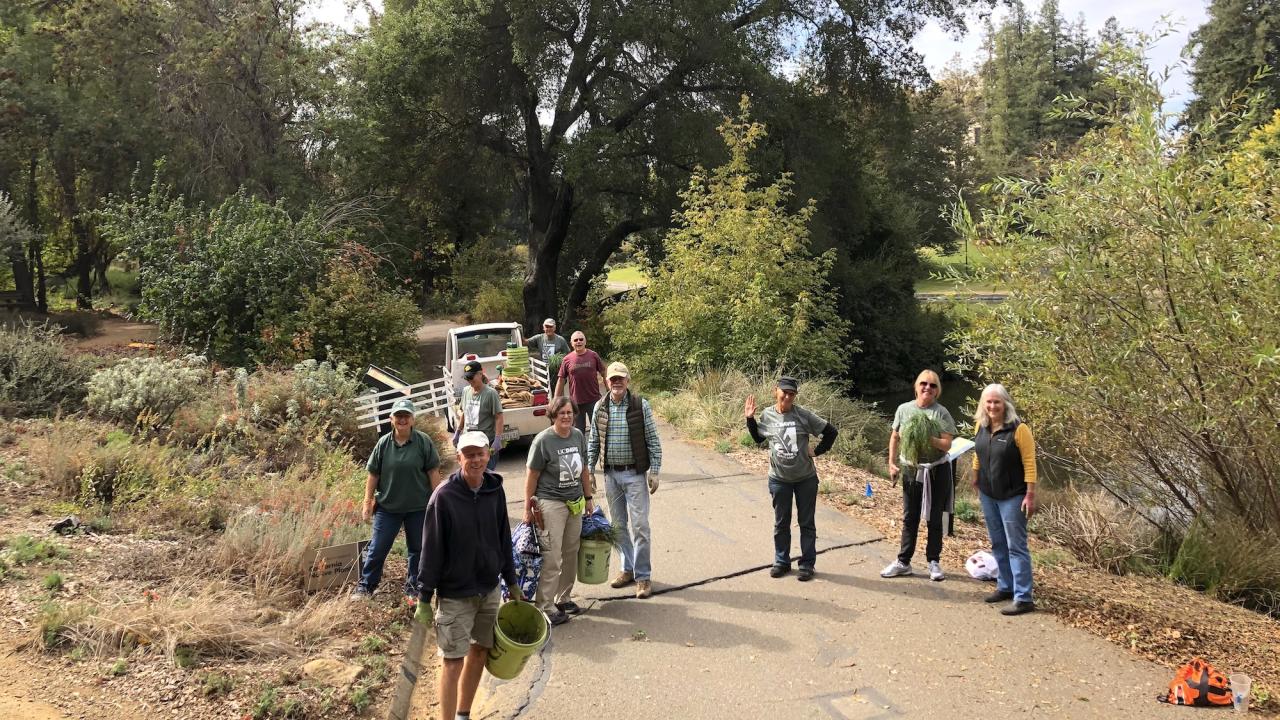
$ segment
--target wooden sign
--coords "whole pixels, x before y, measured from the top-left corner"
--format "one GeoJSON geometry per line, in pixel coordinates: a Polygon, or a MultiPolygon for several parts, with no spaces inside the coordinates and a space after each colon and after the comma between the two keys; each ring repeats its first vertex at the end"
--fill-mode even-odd
{"type": "Polygon", "coordinates": [[[359,579],[364,551],[370,541],[365,540],[357,542],[320,548],[310,552],[303,564],[307,568],[304,587],[307,592],[331,588],[359,579]]]}

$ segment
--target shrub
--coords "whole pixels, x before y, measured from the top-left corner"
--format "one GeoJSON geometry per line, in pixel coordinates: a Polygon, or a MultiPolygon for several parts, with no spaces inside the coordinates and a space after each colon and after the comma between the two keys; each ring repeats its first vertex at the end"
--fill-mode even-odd
{"type": "Polygon", "coordinates": [[[389,289],[376,272],[372,258],[365,254],[350,253],[345,257],[331,261],[317,288],[304,291],[301,308],[286,321],[287,331],[274,339],[275,356],[280,358],[313,359],[338,358],[353,367],[363,368],[371,364],[407,367],[417,362],[415,329],[421,324],[421,314],[409,295],[389,289]]]}
{"type": "Polygon", "coordinates": [[[786,175],[762,188],[747,155],[766,134],[763,126],[748,119],[749,106],[744,96],[741,117],[725,121],[719,129],[730,154],[728,163],[712,171],[697,168],[682,196],[683,206],[674,228],[664,239],[665,259],[648,273],[651,280],[645,292],[633,294],[604,313],[616,352],[626,357],[634,375],[651,387],[670,388],[708,366],[785,369],[794,374],[827,375],[843,371],[856,345],[845,340],[851,326],[837,312],[838,295],[828,281],[835,259],[834,250],[816,256],[811,252],[808,226],[816,207],[811,201],[792,212],[792,180],[786,175]]]}
{"type": "Polygon", "coordinates": [[[1130,509],[1100,490],[1088,491],[1067,490],[1054,494],[1051,502],[1042,501],[1043,509],[1032,518],[1032,529],[1052,541],[1067,548],[1081,562],[1114,573],[1130,572],[1154,560],[1157,534],[1154,528],[1130,509]]]}
{"type": "Polygon", "coordinates": [[[98,313],[87,311],[75,311],[56,314],[50,321],[60,327],[64,333],[76,335],[85,338],[91,338],[101,334],[102,318],[98,313]]]}
{"type": "Polygon", "coordinates": [[[108,440],[105,445],[93,449],[82,469],[79,479],[79,496],[83,503],[102,503],[107,506],[122,506],[152,497],[156,491],[170,484],[175,466],[173,454],[166,448],[156,443],[136,445],[127,436],[108,440]]]}
{"type": "Polygon", "coordinates": [[[1194,588],[1208,592],[1227,602],[1238,603],[1280,618],[1280,537],[1273,532],[1256,532],[1249,529],[1237,518],[1231,516],[1213,517],[1206,514],[1197,518],[1180,545],[1169,571],[1170,577],[1194,588]]]}
{"type": "MultiPolygon", "coordinates": [[[[754,394],[760,406],[770,404],[777,377],[767,372],[752,376],[738,370],[707,369],[696,375],[674,394],[660,394],[649,398],[654,409],[678,427],[696,437],[723,440],[727,449],[734,443],[745,444],[741,439],[744,425],[742,410],[746,395],[754,394]]],[[[797,402],[833,424],[840,432],[830,453],[845,463],[875,472],[884,473],[882,448],[887,445],[887,424],[870,405],[850,398],[844,394],[839,385],[829,380],[802,381],[797,402]]]]}
{"type": "Polygon", "coordinates": [[[145,423],[157,426],[167,424],[177,410],[196,396],[209,379],[205,360],[201,356],[189,355],[182,358],[171,359],[157,358],[128,358],[93,374],[89,382],[86,402],[91,411],[105,418],[131,425],[145,423]]]}
{"type": "Polygon", "coordinates": [[[85,394],[85,383],[89,375],[88,367],[82,362],[68,355],[56,329],[52,326],[22,322],[11,328],[0,328],[0,415],[19,417],[51,414],[76,408],[85,394]]]}
{"type": "Polygon", "coordinates": [[[52,541],[34,538],[25,534],[12,537],[5,542],[5,556],[8,563],[13,566],[18,566],[41,562],[48,560],[61,558],[66,555],[66,551],[63,547],[52,541]]]}
{"type": "Polygon", "coordinates": [[[473,323],[519,321],[524,315],[522,282],[518,280],[505,280],[483,284],[477,294],[468,314],[473,323]]]}
{"type": "Polygon", "coordinates": [[[46,433],[29,437],[22,444],[22,451],[37,467],[41,476],[50,486],[53,496],[60,499],[71,499],[76,497],[80,490],[80,476],[92,453],[101,441],[104,434],[101,427],[89,422],[63,420],[51,425],[46,433]]]}

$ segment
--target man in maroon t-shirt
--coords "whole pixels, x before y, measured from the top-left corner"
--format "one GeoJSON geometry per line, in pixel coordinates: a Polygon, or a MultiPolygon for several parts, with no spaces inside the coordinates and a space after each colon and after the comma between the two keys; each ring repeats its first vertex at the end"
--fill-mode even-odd
{"type": "Polygon", "coordinates": [[[605,380],[606,367],[599,355],[586,347],[585,334],[578,330],[571,335],[572,351],[565,356],[560,366],[554,396],[559,396],[567,394],[574,406],[575,416],[574,425],[581,431],[586,433],[586,417],[595,403],[602,397],[601,382],[605,380]]]}

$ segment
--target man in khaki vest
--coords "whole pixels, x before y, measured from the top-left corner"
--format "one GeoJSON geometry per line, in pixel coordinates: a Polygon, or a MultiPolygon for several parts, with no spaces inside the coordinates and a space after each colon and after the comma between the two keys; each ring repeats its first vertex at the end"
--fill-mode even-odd
{"type": "Polygon", "coordinates": [[[610,391],[596,403],[588,419],[588,466],[594,471],[598,459],[602,463],[606,478],[606,493],[613,525],[618,529],[621,571],[611,582],[611,587],[620,588],[635,582],[637,599],[651,596],[651,540],[649,519],[650,497],[657,490],[662,457],[659,436],[648,401],[629,391],[629,372],[625,363],[613,362],[605,371],[610,391]]]}

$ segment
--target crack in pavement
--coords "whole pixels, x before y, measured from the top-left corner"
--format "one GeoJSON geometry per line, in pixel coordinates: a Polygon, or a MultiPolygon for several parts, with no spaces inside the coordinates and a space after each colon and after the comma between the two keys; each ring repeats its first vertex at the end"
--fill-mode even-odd
{"type": "MultiPolygon", "coordinates": [[[[551,663],[546,657],[553,645],[554,632],[535,656],[540,667],[539,671],[531,678],[516,704],[514,711],[509,714],[501,714],[499,709],[488,710],[481,716],[481,720],[488,720],[501,717],[505,720],[514,720],[523,714],[541,694],[550,678],[551,663]]],[[[748,568],[679,585],[653,590],[653,596],[667,594],[720,581],[731,579],[768,569],[772,563],[748,568]]],[[[868,545],[886,540],[885,536],[839,544],[817,551],[819,555],[832,551],[868,545]]],[[[594,599],[583,609],[582,616],[588,615],[597,604],[622,600],[636,600],[634,593],[594,599]]],[[[491,700],[496,695],[491,691],[489,695],[491,700]]]]}

